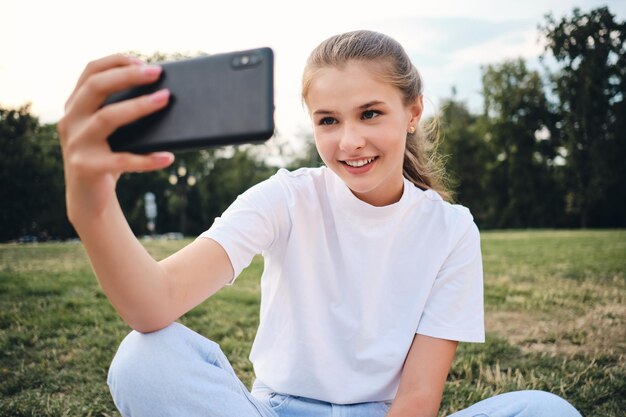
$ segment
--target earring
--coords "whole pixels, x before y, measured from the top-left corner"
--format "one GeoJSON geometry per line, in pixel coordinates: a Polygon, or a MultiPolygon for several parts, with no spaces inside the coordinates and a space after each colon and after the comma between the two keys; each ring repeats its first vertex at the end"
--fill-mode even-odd
{"type": "Polygon", "coordinates": [[[414,134],[416,130],[417,129],[413,126],[409,126],[408,131],[409,134],[414,134]]]}

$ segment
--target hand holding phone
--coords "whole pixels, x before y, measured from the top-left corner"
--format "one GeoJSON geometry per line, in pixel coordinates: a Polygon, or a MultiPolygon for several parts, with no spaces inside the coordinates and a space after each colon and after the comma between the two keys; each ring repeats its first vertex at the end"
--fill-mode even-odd
{"type": "Polygon", "coordinates": [[[273,68],[273,51],[269,48],[258,48],[250,50],[225,53],[159,64],[163,70],[158,81],[152,84],[129,89],[109,96],[104,105],[152,93],[165,88],[169,90],[171,95],[167,107],[157,112],[117,129],[108,139],[112,151],[140,153],[159,151],[182,151],[230,144],[259,143],[271,138],[274,131],[273,68]]]}

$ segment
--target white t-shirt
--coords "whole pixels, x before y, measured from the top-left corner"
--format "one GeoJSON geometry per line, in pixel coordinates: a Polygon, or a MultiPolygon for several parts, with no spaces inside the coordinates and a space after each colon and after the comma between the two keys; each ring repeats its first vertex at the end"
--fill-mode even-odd
{"type": "Polygon", "coordinates": [[[444,339],[475,342],[484,341],[482,268],[479,233],[467,208],[444,202],[434,190],[423,191],[406,180],[400,202],[378,208],[359,200],[331,170],[323,167],[290,172],[281,168],[274,176],[244,192],[202,236],[214,239],[223,246],[231,260],[236,278],[258,252],[264,256],[264,270],[261,280],[260,323],[250,356],[257,379],[256,388],[264,387],[274,392],[306,397],[339,404],[392,400],[396,394],[404,361],[416,333],[444,339]]]}

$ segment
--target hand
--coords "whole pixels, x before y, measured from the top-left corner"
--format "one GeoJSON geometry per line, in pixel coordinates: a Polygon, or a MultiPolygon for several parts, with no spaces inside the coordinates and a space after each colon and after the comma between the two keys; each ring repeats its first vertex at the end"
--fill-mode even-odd
{"type": "Polygon", "coordinates": [[[91,62],[86,66],[65,106],[65,116],[58,122],[58,127],[64,163],[68,217],[72,220],[84,212],[87,216],[103,211],[115,196],[115,185],[120,175],[125,172],[141,172],[159,169],[169,166],[174,160],[173,154],[166,152],[160,152],[144,155],[125,153],[115,153],[110,150],[107,139],[117,128],[165,107],[169,99],[169,90],[160,90],[152,94],[101,107],[106,98],[113,93],[133,86],[151,83],[157,80],[161,72],[161,67],[144,65],[141,61],[120,54],[116,54],[91,62]]]}

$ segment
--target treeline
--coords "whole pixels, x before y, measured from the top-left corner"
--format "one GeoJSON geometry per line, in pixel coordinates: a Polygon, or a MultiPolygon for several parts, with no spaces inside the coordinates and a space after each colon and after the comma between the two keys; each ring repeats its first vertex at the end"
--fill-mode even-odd
{"type": "Polygon", "coordinates": [[[448,156],[448,168],[456,185],[457,201],[471,208],[479,225],[488,228],[569,227],[622,227],[626,226],[626,52],[626,22],[617,22],[608,8],[599,8],[586,13],[574,8],[573,15],[558,20],[548,14],[538,30],[546,40],[546,51],[542,57],[545,67],[544,71],[531,70],[521,58],[482,68],[483,114],[472,114],[464,103],[453,97],[445,102],[441,111],[442,131],[441,153],[448,156]]]}
{"type": "MultiPolygon", "coordinates": [[[[530,69],[522,58],[482,67],[484,112],[474,115],[463,101],[452,95],[441,107],[441,142],[438,151],[447,158],[447,168],[456,193],[456,201],[470,207],[480,228],[579,227],[626,227],[626,104],[624,99],[626,75],[625,22],[618,22],[606,7],[584,13],[574,8],[572,15],[557,19],[548,14],[537,30],[547,41],[543,59],[546,64],[542,71],[530,69]]],[[[150,233],[144,195],[149,192],[155,195],[157,217],[154,233],[179,232],[193,236],[206,229],[241,192],[275,172],[277,167],[269,165],[254,147],[245,146],[180,154],[172,169],[143,174],[124,174],[118,183],[118,196],[133,230],[139,235],[150,233]]],[[[0,242],[34,234],[40,239],[72,237],[74,233],[65,216],[64,189],[61,154],[55,124],[40,124],[27,105],[18,109],[0,108],[0,182],[0,242]]],[[[312,146],[300,159],[288,161],[289,168],[320,163],[312,146]]]]}
{"type": "MultiPolygon", "coordinates": [[[[138,236],[153,233],[179,232],[188,235],[196,235],[210,226],[216,216],[220,215],[237,196],[248,188],[274,173],[276,168],[265,163],[250,145],[238,147],[206,150],[178,154],[171,169],[139,174],[129,173],[121,175],[117,188],[118,198],[132,228],[138,236]],[[148,191],[155,196],[156,216],[154,230],[149,230],[145,195],[148,191]]],[[[0,143],[4,149],[0,156],[0,176],[2,183],[0,190],[0,242],[23,238],[42,240],[75,237],[75,233],[66,217],[64,181],[61,151],[55,124],[40,125],[37,118],[30,113],[29,106],[18,109],[0,108],[0,143]]]]}

